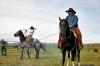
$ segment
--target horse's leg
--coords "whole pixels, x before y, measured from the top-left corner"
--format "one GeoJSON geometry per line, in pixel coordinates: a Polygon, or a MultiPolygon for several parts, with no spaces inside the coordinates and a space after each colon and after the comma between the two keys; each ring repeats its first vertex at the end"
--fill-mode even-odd
{"type": "Polygon", "coordinates": [[[76,48],[71,51],[71,55],[72,57],[71,58],[72,62],[72,66],[75,66],[75,62],[76,54],[76,48]]]}
{"type": "Polygon", "coordinates": [[[67,66],[69,66],[70,55],[70,51],[68,51],[68,55],[67,66]]]}
{"type": "Polygon", "coordinates": [[[35,58],[38,59],[39,57],[39,50],[36,50],[36,54],[35,58]]]}
{"type": "Polygon", "coordinates": [[[39,49],[37,52],[37,58],[39,58],[39,49]]]}
{"type": "Polygon", "coordinates": [[[31,48],[30,46],[29,50],[30,56],[31,54],[31,48]]]}
{"type": "Polygon", "coordinates": [[[28,49],[27,47],[27,53],[30,60],[30,58],[29,47],[28,49]]]}
{"type": "Polygon", "coordinates": [[[35,53],[36,51],[35,58],[37,58],[37,51],[35,47],[35,53]]]}
{"type": "Polygon", "coordinates": [[[64,66],[65,58],[66,54],[66,50],[64,49],[62,49],[62,57],[63,55],[62,60],[62,66],[64,66]]]}
{"type": "Polygon", "coordinates": [[[21,52],[21,61],[23,58],[24,47],[20,48],[22,49],[21,52]]]}
{"type": "Polygon", "coordinates": [[[80,66],[80,49],[77,50],[78,54],[77,53],[78,56],[78,66],[80,66]]]}
{"type": "Polygon", "coordinates": [[[68,51],[68,59],[70,59],[70,51],[68,51]]]}
{"type": "Polygon", "coordinates": [[[76,57],[77,65],[80,66],[80,48],[79,50],[78,46],[76,46],[76,57]]]}

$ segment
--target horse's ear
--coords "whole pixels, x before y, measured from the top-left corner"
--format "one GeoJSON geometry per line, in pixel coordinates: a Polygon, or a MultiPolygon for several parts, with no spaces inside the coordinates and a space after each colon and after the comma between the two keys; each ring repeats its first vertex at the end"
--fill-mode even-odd
{"type": "Polygon", "coordinates": [[[22,32],[22,30],[19,30],[19,32],[22,32]]]}
{"type": "Polygon", "coordinates": [[[61,20],[61,18],[59,17],[60,22],[61,20]]]}

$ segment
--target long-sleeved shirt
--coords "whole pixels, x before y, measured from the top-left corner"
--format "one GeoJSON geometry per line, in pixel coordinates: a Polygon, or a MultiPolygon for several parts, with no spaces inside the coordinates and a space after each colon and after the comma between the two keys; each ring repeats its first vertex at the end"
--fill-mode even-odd
{"type": "Polygon", "coordinates": [[[76,27],[78,27],[78,17],[75,15],[71,15],[73,16],[67,16],[66,19],[69,23],[69,27],[71,28],[76,27]]]}
{"type": "Polygon", "coordinates": [[[34,30],[28,29],[26,35],[28,36],[29,35],[33,36],[34,32],[34,30]]]}
{"type": "Polygon", "coordinates": [[[29,35],[33,36],[33,35],[35,31],[35,30],[28,29],[25,29],[21,31],[24,33],[24,36],[28,36],[29,35]]]}
{"type": "Polygon", "coordinates": [[[7,42],[5,41],[1,41],[0,44],[1,42],[1,46],[6,46],[7,44],[7,42]]]}

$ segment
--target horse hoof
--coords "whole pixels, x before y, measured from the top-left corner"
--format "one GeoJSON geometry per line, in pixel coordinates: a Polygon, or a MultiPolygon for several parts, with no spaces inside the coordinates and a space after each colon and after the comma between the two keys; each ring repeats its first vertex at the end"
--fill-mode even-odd
{"type": "Polygon", "coordinates": [[[68,58],[67,65],[68,66],[69,66],[69,60],[68,58]]]}
{"type": "Polygon", "coordinates": [[[80,63],[78,63],[78,66],[80,66],[80,63]]]}
{"type": "Polygon", "coordinates": [[[75,64],[76,63],[72,62],[72,66],[75,66],[75,64]]]}
{"type": "Polygon", "coordinates": [[[66,65],[69,66],[69,64],[66,65]]]}

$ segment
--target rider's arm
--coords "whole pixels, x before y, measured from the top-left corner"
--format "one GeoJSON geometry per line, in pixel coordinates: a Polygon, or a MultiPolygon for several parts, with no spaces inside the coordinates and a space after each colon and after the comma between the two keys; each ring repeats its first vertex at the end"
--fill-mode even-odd
{"type": "Polygon", "coordinates": [[[77,16],[73,16],[72,20],[70,21],[72,21],[70,25],[71,28],[76,27],[74,26],[78,26],[78,17],[77,16]]]}

